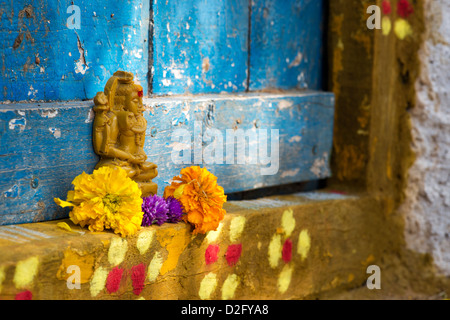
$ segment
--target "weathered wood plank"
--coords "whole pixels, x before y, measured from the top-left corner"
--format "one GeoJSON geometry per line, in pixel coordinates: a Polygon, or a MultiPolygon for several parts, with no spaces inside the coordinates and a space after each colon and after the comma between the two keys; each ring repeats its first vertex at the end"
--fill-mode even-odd
{"type": "Polygon", "coordinates": [[[147,91],[148,42],[150,2],[141,0],[111,1],[92,1],[46,0],[12,1],[0,0],[0,36],[2,40],[0,46],[0,100],[55,100],[90,99],[94,97],[97,91],[102,91],[106,81],[118,69],[124,69],[134,73],[143,86],[147,91]]]}
{"type": "Polygon", "coordinates": [[[153,72],[152,90],[155,95],[195,93],[244,92],[247,88],[248,34],[249,4],[247,0],[232,0],[226,1],[216,0],[208,1],[202,0],[186,1],[176,0],[158,1],[154,0],[152,5],[153,13],[153,72]]]}
{"type": "Polygon", "coordinates": [[[294,88],[306,88],[320,90],[322,77],[322,45],[324,0],[291,0],[287,1],[267,0],[252,0],[251,17],[250,63],[250,90],[259,90],[269,88],[289,89],[294,88]]]}
{"type": "MultiPolygon", "coordinates": [[[[171,179],[178,174],[182,168],[191,165],[203,165],[215,174],[227,193],[243,191],[263,187],[324,178],[331,176],[328,163],[331,150],[334,114],[334,96],[328,93],[308,92],[285,95],[277,94],[213,95],[170,98],[144,99],[146,110],[144,114],[148,122],[145,150],[150,161],[158,164],[159,176],[154,180],[158,185],[160,195],[171,179]],[[215,145],[206,133],[215,133],[215,145]],[[231,140],[232,134],[237,134],[237,140],[231,140]],[[244,156],[238,153],[239,148],[245,151],[244,156]],[[267,134],[267,141],[260,139],[267,134]],[[247,135],[246,140],[238,142],[247,135]]],[[[54,197],[65,197],[73,179],[83,171],[91,173],[98,159],[92,148],[92,101],[83,102],[28,104],[0,104],[0,224],[40,221],[67,216],[67,211],[57,208],[53,201],[54,197]]]]}

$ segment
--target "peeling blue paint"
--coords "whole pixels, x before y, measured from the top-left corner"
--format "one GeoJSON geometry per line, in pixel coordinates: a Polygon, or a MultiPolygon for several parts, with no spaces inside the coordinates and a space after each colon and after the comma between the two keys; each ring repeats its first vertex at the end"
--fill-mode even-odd
{"type": "Polygon", "coordinates": [[[141,0],[107,1],[34,0],[24,1],[12,1],[0,0],[0,36],[2,40],[0,44],[0,101],[92,99],[98,91],[102,91],[106,81],[117,69],[124,69],[134,73],[147,94],[148,58],[149,2],[141,0]],[[68,29],[67,20],[72,15],[71,11],[67,14],[67,8],[74,4],[80,8],[80,29],[68,29]]]}

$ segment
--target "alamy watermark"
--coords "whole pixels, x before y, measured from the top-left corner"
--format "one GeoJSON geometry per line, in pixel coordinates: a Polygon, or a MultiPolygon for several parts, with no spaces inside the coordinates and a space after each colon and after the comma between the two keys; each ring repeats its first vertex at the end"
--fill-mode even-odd
{"type": "Polygon", "coordinates": [[[68,7],[66,12],[71,15],[67,18],[66,23],[67,28],[70,29],[81,29],[81,14],[80,7],[76,5],[72,5],[68,7]]]}
{"type": "Polygon", "coordinates": [[[279,129],[258,129],[254,128],[245,130],[241,129],[228,129],[224,132],[215,128],[208,128],[203,132],[202,126],[203,122],[195,120],[194,125],[193,135],[187,129],[179,128],[173,131],[171,135],[171,159],[174,164],[181,164],[188,165],[199,164],[232,165],[236,164],[241,165],[260,165],[260,174],[264,176],[274,175],[278,173],[280,152],[279,137],[279,129]]]}
{"type": "Polygon", "coordinates": [[[375,290],[373,289],[380,290],[381,288],[381,270],[379,266],[375,265],[372,265],[367,268],[366,272],[367,274],[371,274],[368,278],[366,282],[366,285],[369,290],[375,290]]]}

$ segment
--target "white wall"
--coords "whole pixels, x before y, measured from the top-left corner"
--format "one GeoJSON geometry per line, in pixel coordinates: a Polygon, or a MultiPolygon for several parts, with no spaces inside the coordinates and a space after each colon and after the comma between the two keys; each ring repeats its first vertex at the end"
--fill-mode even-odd
{"type": "Polygon", "coordinates": [[[425,0],[425,9],[426,39],[420,53],[421,65],[421,74],[416,84],[417,97],[416,106],[411,112],[413,131],[413,149],[417,156],[417,160],[409,171],[409,179],[406,192],[407,198],[402,208],[406,218],[405,235],[409,248],[419,252],[432,254],[437,268],[441,274],[450,275],[450,0],[425,0]]]}

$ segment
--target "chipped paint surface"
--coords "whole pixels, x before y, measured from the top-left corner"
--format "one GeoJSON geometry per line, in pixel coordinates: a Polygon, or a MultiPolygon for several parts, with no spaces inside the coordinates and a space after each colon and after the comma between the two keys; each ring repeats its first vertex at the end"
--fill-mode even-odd
{"type": "Polygon", "coordinates": [[[44,3],[36,1],[27,2],[17,1],[2,3],[0,27],[4,40],[0,46],[3,54],[3,68],[0,75],[0,101],[41,100],[55,100],[92,99],[98,91],[102,91],[106,80],[118,69],[130,71],[136,74],[147,93],[147,69],[141,68],[148,65],[149,2],[130,0],[125,7],[122,3],[110,3],[106,6],[83,0],[76,3],[79,13],[75,20],[80,22],[80,29],[69,29],[67,22],[76,13],[66,12],[70,4],[55,0],[49,0],[44,3]],[[19,14],[25,7],[29,9],[26,13],[19,14]]]}

